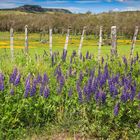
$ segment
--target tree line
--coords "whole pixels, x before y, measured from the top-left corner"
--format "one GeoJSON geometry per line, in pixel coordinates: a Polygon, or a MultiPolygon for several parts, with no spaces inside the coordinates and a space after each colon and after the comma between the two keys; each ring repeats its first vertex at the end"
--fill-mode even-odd
{"type": "Polygon", "coordinates": [[[103,37],[106,38],[110,36],[110,27],[114,25],[117,26],[117,33],[119,36],[123,36],[127,38],[131,38],[132,37],[134,32],[135,26],[140,26],[140,11],[136,11],[132,12],[113,12],[97,14],[85,13],[87,14],[72,14],[56,13],[36,14],[31,13],[15,14],[7,13],[9,14],[0,14],[0,31],[9,31],[11,27],[14,28],[15,31],[20,32],[24,31],[24,26],[28,24],[29,30],[29,32],[39,32],[44,31],[49,32],[49,28],[53,28],[53,33],[58,33],[65,34],[68,28],[71,28],[71,34],[76,35],[81,34],[84,26],[86,26],[86,34],[93,34],[96,36],[100,35],[99,34],[99,30],[100,26],[103,26],[103,37]]]}

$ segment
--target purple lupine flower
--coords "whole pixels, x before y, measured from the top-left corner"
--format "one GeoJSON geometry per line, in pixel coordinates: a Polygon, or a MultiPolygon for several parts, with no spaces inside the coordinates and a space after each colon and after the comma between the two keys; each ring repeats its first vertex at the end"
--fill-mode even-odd
{"type": "Polygon", "coordinates": [[[30,96],[34,96],[36,92],[36,90],[37,80],[35,79],[33,79],[32,87],[30,92],[30,96]]]}
{"type": "Polygon", "coordinates": [[[60,86],[63,87],[65,82],[65,80],[64,76],[61,76],[59,79],[60,86]]]}
{"type": "Polygon", "coordinates": [[[129,95],[130,100],[133,101],[135,96],[136,91],[136,87],[131,85],[131,93],[129,95]]]}
{"type": "Polygon", "coordinates": [[[138,98],[140,101],[140,93],[139,91],[137,99],[138,98]]]}
{"type": "Polygon", "coordinates": [[[19,72],[18,75],[17,75],[15,80],[14,83],[15,87],[16,85],[17,87],[20,82],[20,80],[21,76],[19,72]]]}
{"type": "Polygon", "coordinates": [[[81,70],[80,72],[79,79],[80,83],[83,79],[83,74],[81,70]]]}
{"type": "Polygon", "coordinates": [[[83,89],[83,91],[86,97],[86,100],[89,101],[90,99],[90,92],[87,85],[85,85],[83,89]]]}
{"type": "Polygon", "coordinates": [[[89,55],[89,51],[87,51],[86,55],[86,59],[88,59],[89,55]]]}
{"type": "Polygon", "coordinates": [[[44,92],[45,86],[42,84],[41,83],[40,90],[40,94],[42,97],[43,94],[43,90],[44,92]]]}
{"type": "Polygon", "coordinates": [[[72,88],[72,86],[69,90],[68,95],[70,98],[72,95],[72,90],[73,92],[72,88]]]}
{"type": "Polygon", "coordinates": [[[90,77],[92,77],[92,79],[93,79],[95,71],[96,70],[90,70],[90,77]]]}
{"type": "Polygon", "coordinates": [[[77,83],[76,87],[77,89],[79,102],[81,103],[83,100],[82,93],[79,83],[77,83]]]}
{"type": "Polygon", "coordinates": [[[46,87],[44,90],[44,97],[47,98],[48,98],[50,92],[49,88],[46,87]]]}
{"type": "Polygon", "coordinates": [[[10,76],[10,80],[9,81],[10,83],[14,83],[15,80],[18,72],[17,68],[16,67],[13,71],[13,72],[10,76]]]}
{"type": "Polygon", "coordinates": [[[14,95],[14,89],[12,89],[14,88],[10,89],[10,94],[13,95],[14,95]]]}
{"type": "Polygon", "coordinates": [[[4,89],[4,77],[2,73],[0,73],[0,91],[3,91],[4,89]]]}
{"type": "Polygon", "coordinates": [[[93,93],[97,93],[96,92],[98,88],[98,82],[97,78],[95,79],[94,80],[92,84],[92,87],[91,88],[93,93]]]}
{"type": "Polygon", "coordinates": [[[103,105],[106,101],[106,95],[103,91],[101,94],[101,98],[103,105]]]}
{"type": "Polygon", "coordinates": [[[30,91],[31,86],[30,85],[30,79],[26,78],[29,80],[26,81],[25,90],[24,96],[25,98],[29,96],[28,95],[30,91]]]}
{"type": "Polygon", "coordinates": [[[98,91],[96,92],[94,98],[95,96],[95,101],[98,102],[101,96],[101,95],[100,91],[98,91]]]}
{"type": "Polygon", "coordinates": [[[67,54],[67,50],[64,49],[63,52],[62,57],[62,61],[65,61],[66,59],[67,54]]]}
{"type": "Polygon", "coordinates": [[[48,84],[49,80],[49,79],[46,73],[45,72],[43,76],[42,83],[45,84],[43,85],[48,84]]]}
{"type": "Polygon", "coordinates": [[[117,116],[119,112],[119,105],[120,107],[119,103],[117,103],[114,108],[114,115],[117,116]]]}
{"type": "Polygon", "coordinates": [[[121,96],[121,100],[122,102],[126,102],[127,101],[129,97],[128,98],[129,94],[124,90],[123,89],[123,94],[121,96]]]}
{"type": "Polygon", "coordinates": [[[105,79],[109,78],[109,76],[108,65],[106,64],[104,68],[104,72],[105,78],[104,76],[105,79]]]}
{"type": "Polygon", "coordinates": [[[40,83],[42,82],[42,78],[40,74],[38,74],[37,78],[37,82],[40,83]]]}

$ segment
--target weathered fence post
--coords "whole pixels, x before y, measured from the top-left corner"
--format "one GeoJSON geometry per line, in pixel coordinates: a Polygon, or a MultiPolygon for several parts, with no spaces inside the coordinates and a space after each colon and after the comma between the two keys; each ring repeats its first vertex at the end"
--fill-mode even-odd
{"type": "Polygon", "coordinates": [[[52,55],[52,29],[49,29],[49,40],[50,52],[51,57],[52,55]]]}
{"type": "Polygon", "coordinates": [[[102,60],[101,59],[101,52],[102,40],[102,26],[100,26],[99,41],[98,54],[98,61],[102,60]]]}
{"type": "Polygon", "coordinates": [[[69,27],[67,31],[66,39],[64,47],[64,51],[67,51],[68,43],[69,39],[70,29],[69,27]]]}
{"type": "Polygon", "coordinates": [[[78,52],[79,57],[81,52],[83,42],[85,30],[87,28],[84,26],[81,38],[79,47],[78,52]]]}
{"type": "Polygon", "coordinates": [[[135,45],[138,33],[138,29],[139,31],[138,26],[137,27],[136,25],[135,30],[132,42],[130,54],[130,58],[134,57],[133,56],[135,45]]]}
{"type": "Polygon", "coordinates": [[[111,44],[112,46],[111,51],[111,55],[117,55],[117,35],[116,26],[112,26],[111,29],[111,44]]]}
{"type": "Polygon", "coordinates": [[[28,27],[29,26],[25,25],[25,53],[28,53],[28,27]]]}
{"type": "Polygon", "coordinates": [[[11,28],[10,31],[10,45],[11,55],[12,61],[14,57],[14,47],[13,49],[14,45],[13,47],[14,39],[14,34],[13,36],[14,32],[13,34],[13,28],[11,28]]]}

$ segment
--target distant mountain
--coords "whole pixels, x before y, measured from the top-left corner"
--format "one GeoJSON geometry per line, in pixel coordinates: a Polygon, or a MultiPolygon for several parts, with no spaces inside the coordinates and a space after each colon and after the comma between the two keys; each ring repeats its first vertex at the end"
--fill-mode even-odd
{"type": "Polygon", "coordinates": [[[66,9],[51,8],[42,8],[41,6],[37,5],[24,5],[16,8],[6,9],[0,9],[1,11],[5,10],[12,11],[18,11],[32,13],[42,13],[51,12],[55,12],[64,13],[71,14],[72,12],[66,9]]]}

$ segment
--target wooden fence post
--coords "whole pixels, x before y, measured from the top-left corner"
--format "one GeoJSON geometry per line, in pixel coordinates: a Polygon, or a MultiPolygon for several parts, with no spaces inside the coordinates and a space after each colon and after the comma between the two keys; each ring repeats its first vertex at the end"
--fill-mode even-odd
{"type": "Polygon", "coordinates": [[[81,52],[83,42],[85,30],[87,28],[84,26],[81,38],[79,47],[78,52],[79,57],[81,52]]]}
{"type": "Polygon", "coordinates": [[[25,53],[28,53],[28,27],[29,26],[25,25],[25,53]]]}
{"type": "Polygon", "coordinates": [[[101,59],[101,52],[102,40],[102,26],[100,26],[99,41],[98,54],[98,61],[102,60],[101,59]]]}
{"type": "Polygon", "coordinates": [[[130,53],[130,58],[133,58],[133,55],[136,41],[138,33],[138,29],[139,31],[138,26],[137,27],[136,25],[135,30],[132,42],[130,53]]]}
{"type": "Polygon", "coordinates": [[[11,28],[10,31],[10,45],[11,55],[12,61],[14,57],[14,49],[13,46],[14,48],[13,42],[14,44],[14,34],[13,36],[14,32],[13,34],[13,28],[11,28]]]}
{"type": "Polygon", "coordinates": [[[111,29],[111,46],[112,44],[111,52],[112,57],[113,55],[117,55],[117,35],[116,26],[112,26],[111,29]]]}
{"type": "Polygon", "coordinates": [[[49,40],[50,52],[51,57],[52,55],[52,29],[49,29],[49,40]]]}
{"type": "Polygon", "coordinates": [[[68,43],[69,39],[70,29],[69,27],[67,31],[66,39],[64,47],[64,51],[67,51],[68,43]]]}

